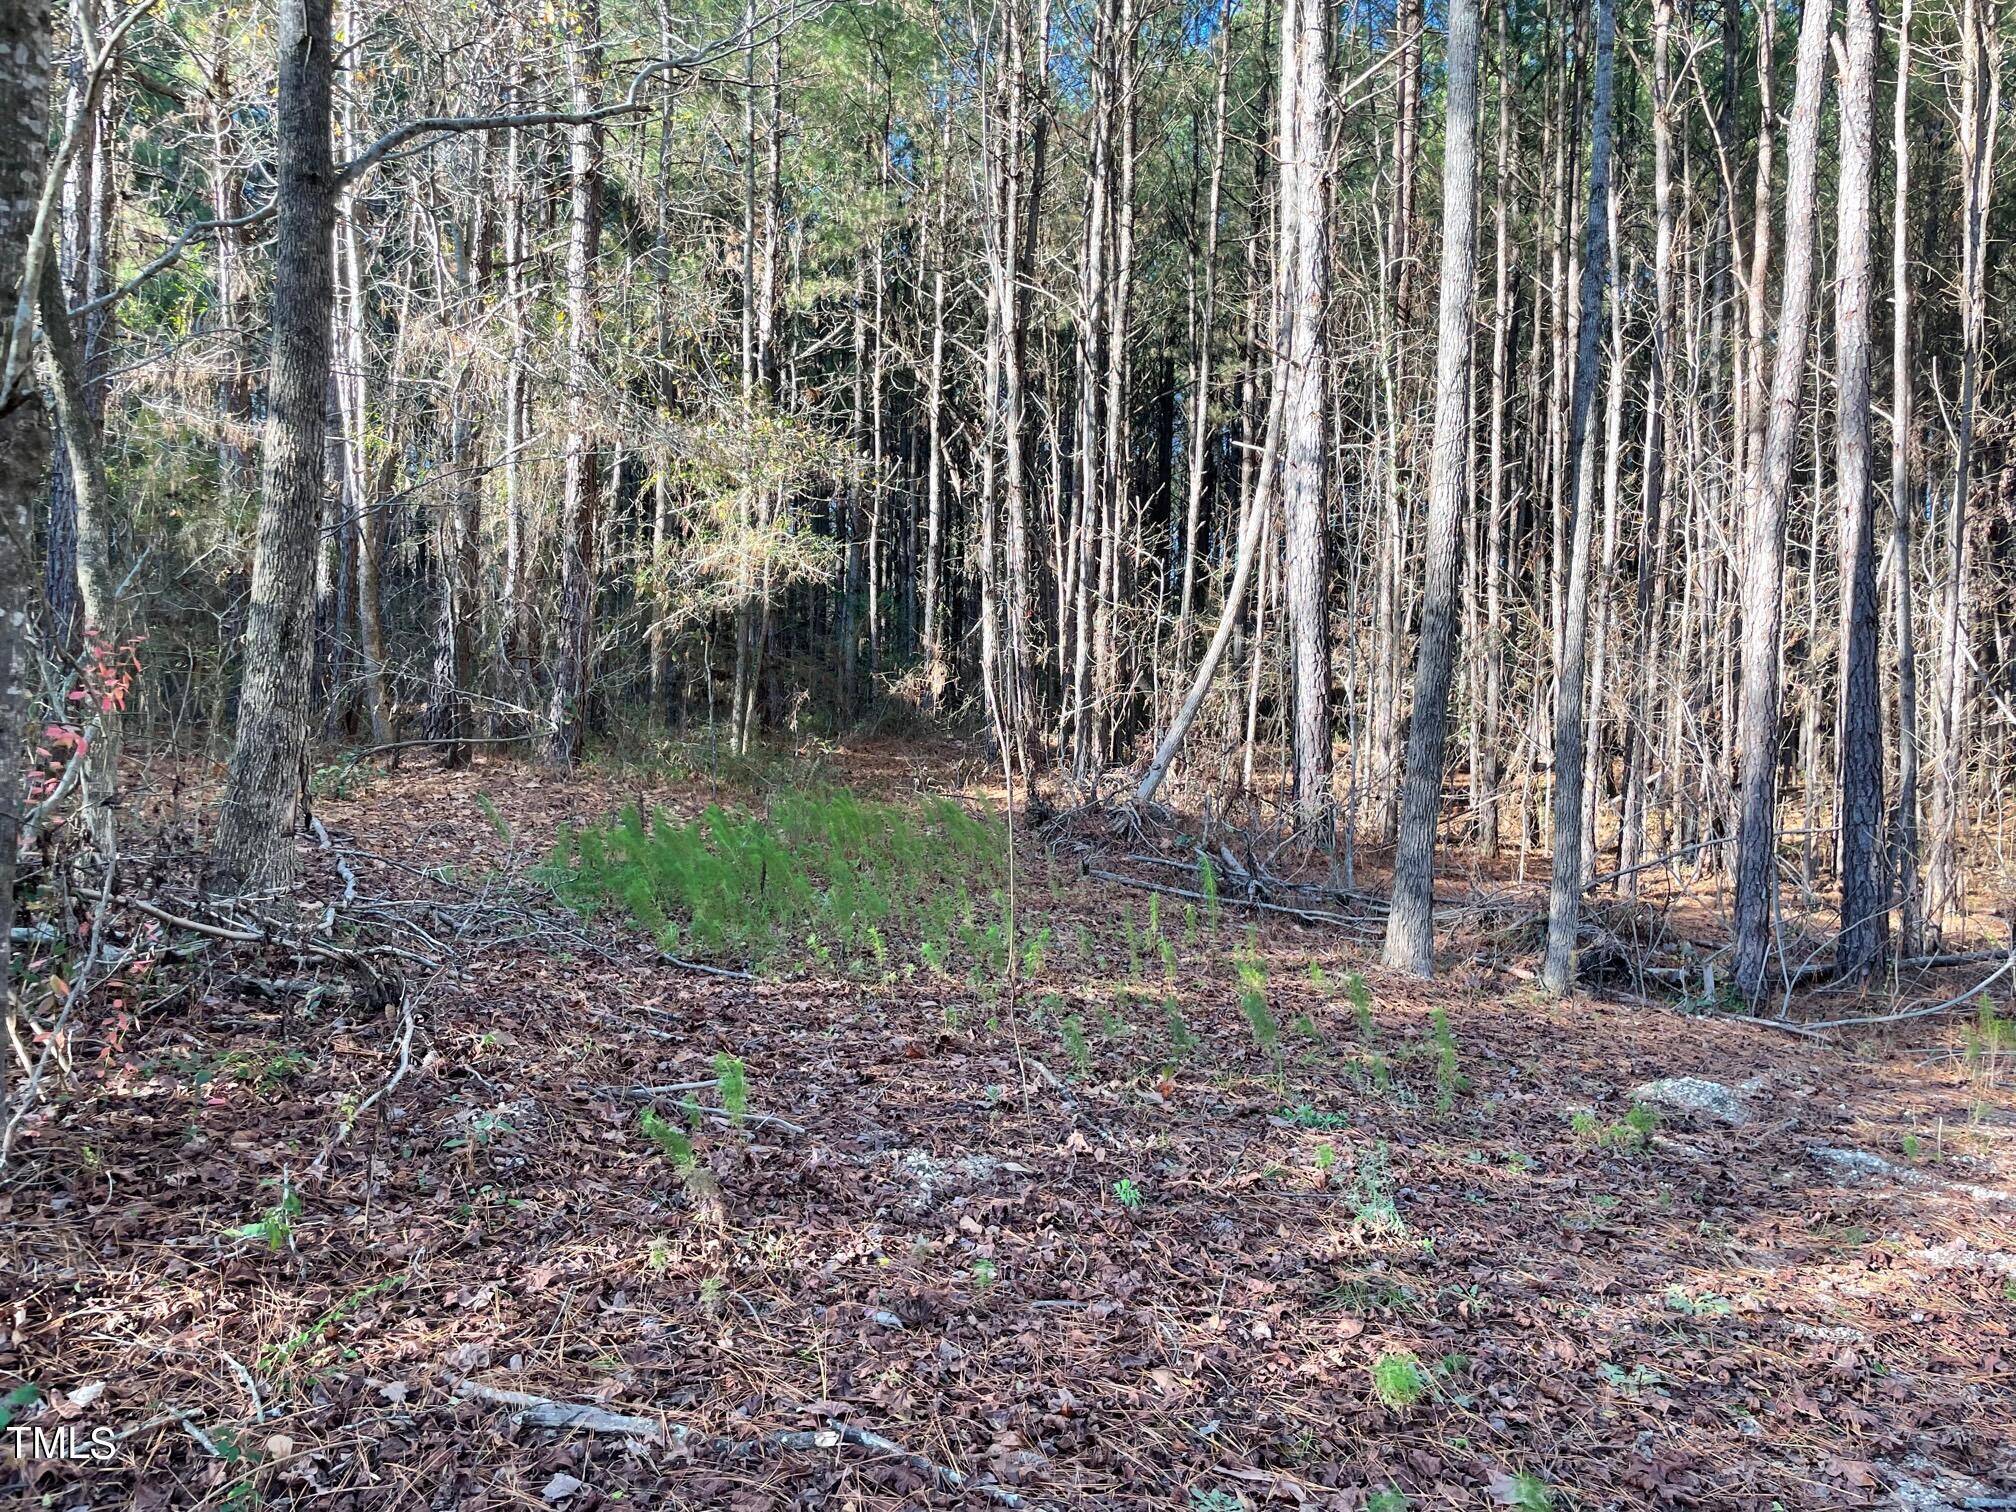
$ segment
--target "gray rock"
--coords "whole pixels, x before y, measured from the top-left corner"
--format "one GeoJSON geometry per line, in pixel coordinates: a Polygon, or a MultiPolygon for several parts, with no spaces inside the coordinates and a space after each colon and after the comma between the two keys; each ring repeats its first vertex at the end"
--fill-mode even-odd
{"type": "Polygon", "coordinates": [[[1749,1107],[1738,1093],[1720,1083],[1700,1077],[1678,1076],[1648,1082],[1634,1089],[1630,1095],[1634,1102],[1647,1105],[1662,1115],[1683,1121],[1708,1121],[1736,1127],[1749,1123],[1752,1117],[1749,1107]]]}

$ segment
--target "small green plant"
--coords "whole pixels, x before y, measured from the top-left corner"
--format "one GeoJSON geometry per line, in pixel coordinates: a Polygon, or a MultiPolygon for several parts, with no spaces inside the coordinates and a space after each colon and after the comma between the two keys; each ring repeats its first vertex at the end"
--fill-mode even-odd
{"type": "Polygon", "coordinates": [[[990,1258],[982,1258],[975,1261],[972,1267],[972,1278],[975,1289],[983,1292],[990,1289],[995,1285],[998,1278],[996,1263],[990,1258]]]}
{"type": "Polygon", "coordinates": [[[1217,872],[1209,856],[1200,850],[1198,865],[1199,891],[1203,893],[1206,905],[1206,920],[1212,931],[1216,932],[1220,926],[1221,915],[1217,872]]]}
{"type": "Polygon", "coordinates": [[[24,1382],[7,1392],[4,1397],[0,1397],[0,1431],[7,1429],[12,1423],[15,1416],[23,1409],[31,1406],[42,1397],[41,1387],[31,1382],[24,1382]]]}
{"type": "Polygon", "coordinates": [[[1336,1130],[1350,1127],[1352,1120],[1347,1113],[1316,1109],[1306,1102],[1290,1108],[1283,1108],[1279,1116],[1296,1127],[1315,1130],[1336,1130]]]}
{"type": "Polygon", "coordinates": [[[1060,1026],[1060,1034],[1066,1054],[1072,1064],[1076,1075],[1083,1077],[1090,1074],[1092,1066],[1092,1057],[1083,1022],[1079,1016],[1072,1015],[1065,1018],[1060,1026]]]}
{"type": "Polygon", "coordinates": [[[1366,1499],[1365,1512],[1410,1512],[1412,1504],[1409,1498],[1399,1490],[1388,1487],[1374,1492],[1366,1499]]]}
{"type": "Polygon", "coordinates": [[[1456,1095],[1467,1087],[1467,1080],[1458,1069],[1458,1052],[1445,1010],[1439,1003],[1430,1012],[1431,1041],[1436,1063],[1436,1109],[1445,1115],[1452,1109],[1456,1095]]]}
{"type": "Polygon", "coordinates": [[[320,1341],[324,1332],[343,1320],[371,1299],[402,1284],[406,1277],[401,1272],[360,1288],[326,1311],[292,1337],[263,1351],[258,1358],[259,1369],[269,1372],[281,1367],[299,1351],[320,1341]]]}
{"type": "Polygon", "coordinates": [[[1235,956],[1234,964],[1239,984],[1238,996],[1239,1006],[1260,1049],[1269,1056],[1275,1054],[1279,1039],[1279,1028],[1268,1006],[1267,997],[1268,976],[1264,966],[1251,951],[1235,956]]]}
{"type": "Polygon", "coordinates": [[[1728,1316],[1732,1310],[1732,1303],[1726,1298],[1710,1293],[1695,1296],[1676,1285],[1668,1288],[1662,1297],[1667,1310],[1695,1318],[1728,1316]]]}
{"type": "Polygon", "coordinates": [[[235,1051],[225,1054],[216,1064],[216,1073],[228,1076],[260,1097],[268,1097],[308,1066],[309,1058],[304,1052],[292,1048],[270,1052],[251,1052],[235,1051]]]}
{"type": "Polygon", "coordinates": [[[1383,1351],[1372,1364],[1371,1373],[1374,1393],[1383,1406],[1397,1410],[1413,1406],[1427,1396],[1431,1388],[1431,1380],[1416,1356],[1410,1351],[1383,1351]]]}
{"type": "Polygon", "coordinates": [[[1502,1485],[1494,1487],[1494,1493],[1503,1505],[1513,1508],[1518,1512],[1553,1512],[1555,1502],[1552,1490],[1544,1480],[1528,1472],[1521,1472],[1503,1479],[1502,1485]]]}
{"type": "Polygon", "coordinates": [[[1315,1162],[1319,1175],[1327,1181],[1328,1174],[1338,1161],[1336,1149],[1332,1144],[1325,1142],[1318,1146],[1315,1157],[1315,1162]]]}
{"type": "Polygon", "coordinates": [[[1964,1061],[1973,1080],[1980,1086],[1992,1087],[1998,1085],[2005,1055],[2016,1050],[2016,1017],[2005,1018],[1998,1015],[1989,997],[1985,993],[1978,999],[1976,1019],[1964,1034],[1964,1061]]]}
{"type": "Polygon", "coordinates": [[[367,792],[377,773],[354,758],[318,767],[309,778],[308,793],[314,799],[345,801],[358,797],[367,792]]]}
{"type": "Polygon", "coordinates": [[[258,1219],[240,1226],[230,1231],[233,1237],[256,1239],[266,1244],[270,1250],[277,1252],[291,1245],[296,1220],[303,1211],[303,1203],[284,1176],[281,1182],[282,1195],[279,1202],[258,1219]]]}
{"type": "Polygon", "coordinates": [[[1900,1147],[1902,1152],[1907,1158],[1915,1160],[1920,1159],[1924,1153],[1925,1147],[1921,1137],[1914,1133],[1908,1133],[1903,1136],[1900,1147]]]}
{"type": "Polygon", "coordinates": [[[1354,1208],[1353,1227],[1359,1234],[1402,1240],[1408,1238],[1408,1227],[1397,1209],[1388,1169],[1389,1146],[1383,1141],[1362,1151],[1355,1165],[1352,1193],[1354,1208]]]}
{"type": "Polygon", "coordinates": [[[697,1158],[691,1138],[684,1132],[662,1118],[653,1109],[645,1108],[641,1116],[641,1126],[644,1133],[682,1175],[692,1173],[697,1167],[697,1158]]]}
{"type": "Polygon", "coordinates": [[[1241,1512],[1245,1504],[1236,1494],[1215,1488],[1192,1487],[1188,1492],[1190,1512],[1241,1512]]]}
{"type": "Polygon", "coordinates": [[[1189,1028],[1175,996],[1165,996],[1162,1005],[1172,1059],[1180,1059],[1195,1050],[1199,1044],[1198,1038],[1189,1028]]]}
{"type": "Polygon", "coordinates": [[[478,791],[475,801],[486,820],[495,833],[508,845],[512,842],[512,832],[508,822],[504,819],[495,802],[487,792],[478,791]]]}
{"type": "Polygon", "coordinates": [[[724,1052],[714,1055],[713,1066],[722,1107],[729,1117],[731,1123],[739,1128],[746,1119],[748,1108],[748,1094],[745,1065],[739,1057],[724,1052]]]}
{"type": "Polygon", "coordinates": [[[1635,1400],[1647,1391],[1657,1388],[1664,1378],[1656,1369],[1641,1364],[1626,1370],[1614,1363],[1606,1361],[1599,1366],[1598,1373],[1607,1384],[1624,1396],[1635,1400]]]}
{"type": "Polygon", "coordinates": [[[1372,1015],[1373,998],[1370,991],[1362,976],[1355,971],[1348,974],[1345,981],[1346,994],[1352,1006],[1354,1018],[1359,1035],[1368,1044],[1372,1043],[1376,1033],[1372,1015]]]}
{"type": "Polygon", "coordinates": [[[1656,1111],[1643,1103],[1634,1103],[1623,1121],[1606,1125],[1593,1111],[1579,1110],[1572,1112],[1569,1119],[1571,1132],[1578,1140],[1603,1149],[1640,1150],[1649,1147],[1658,1123],[1656,1111]]]}
{"type": "Polygon", "coordinates": [[[1183,939],[1185,944],[1194,946],[1198,939],[1198,918],[1195,904],[1186,902],[1184,909],[1184,930],[1183,939]]]}
{"type": "Polygon", "coordinates": [[[1139,1210],[1144,1202],[1144,1196],[1137,1184],[1130,1178],[1122,1177],[1113,1184],[1113,1194],[1122,1207],[1131,1213],[1139,1210]]]}
{"type": "Polygon", "coordinates": [[[1023,976],[1025,980],[1034,980],[1042,975],[1052,939],[1052,931],[1049,926],[1045,926],[1025,940],[1022,953],[1023,976]]]}

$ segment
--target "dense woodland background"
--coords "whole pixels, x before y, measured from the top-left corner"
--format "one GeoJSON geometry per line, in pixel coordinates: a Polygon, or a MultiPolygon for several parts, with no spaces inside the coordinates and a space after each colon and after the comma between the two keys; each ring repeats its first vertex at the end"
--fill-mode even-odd
{"type": "Polygon", "coordinates": [[[0,1496],[73,1508],[1032,1508],[1043,1510],[2016,1507],[2016,856],[2016,448],[2011,448],[2003,0],[1375,0],[710,0],[676,11],[656,0],[5,0],[0,5],[0,1338],[0,1496]]]}
{"type": "Polygon", "coordinates": [[[1837,902],[1843,974],[1938,945],[1971,901],[2005,899],[2016,670],[2016,468],[2000,386],[2002,68],[2012,23],[1992,0],[1781,8],[1576,0],[1315,7],[1304,0],[706,7],[379,4],[13,7],[30,63],[11,81],[9,286],[26,286],[8,355],[10,559],[26,676],[12,718],[71,730],[37,754],[106,811],[117,730],[232,753],[214,853],[223,883],[284,876],[301,799],[329,746],[459,762],[488,742],[563,764],[643,723],[705,728],[733,751],[765,736],[939,722],[987,734],[1022,788],[1156,792],[1169,769],[1196,800],[1281,802],[1348,886],[1363,854],[1395,846],[1389,962],[1431,970],[1427,888],[1437,842],[1555,875],[1547,981],[1567,986],[1586,883],[1630,890],[1653,865],[1733,882],[1734,978],[1746,997],[1764,990],[1781,882],[1837,902]],[[64,692],[104,707],[70,729],[64,692]]]}

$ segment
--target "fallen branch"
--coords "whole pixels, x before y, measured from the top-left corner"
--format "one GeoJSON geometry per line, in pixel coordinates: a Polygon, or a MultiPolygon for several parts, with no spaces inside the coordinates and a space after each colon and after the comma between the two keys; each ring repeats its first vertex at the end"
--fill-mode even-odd
{"type": "Polygon", "coordinates": [[[690,1437],[690,1430],[661,1420],[615,1413],[593,1403],[566,1403],[527,1393],[494,1388],[466,1379],[455,1385],[456,1394],[512,1408],[515,1421],[534,1427],[613,1434],[660,1443],[685,1443],[690,1437]]]}
{"type": "MultiPolygon", "coordinates": [[[[703,1081],[642,1086],[605,1086],[602,1090],[637,1101],[650,1101],[659,1096],[670,1096],[715,1088],[719,1083],[714,1078],[703,1081]]],[[[741,1122],[776,1128],[788,1133],[803,1135],[808,1131],[803,1127],[773,1114],[747,1109],[740,1117],[741,1122]]],[[[712,1122],[733,1125],[738,1121],[735,1116],[718,1109],[701,1109],[701,1114],[712,1122]]]]}
{"type": "MultiPolygon", "coordinates": [[[[1312,924],[1320,924],[1366,933],[1369,927],[1366,921],[1350,919],[1342,915],[1269,902],[1255,898],[1221,897],[1214,901],[1222,906],[1243,907],[1285,915],[1312,924]]],[[[1205,893],[1095,869],[1086,873],[1094,879],[1205,903],[1214,902],[1205,893]]]]}
{"type": "Polygon", "coordinates": [[[851,1446],[894,1457],[949,1490],[971,1494],[996,1505],[1017,1508],[1034,1505],[1029,1499],[996,1484],[972,1481],[966,1474],[937,1463],[875,1432],[836,1421],[821,1429],[779,1431],[753,1443],[729,1439],[703,1439],[691,1429],[663,1418],[652,1418],[616,1413],[598,1404],[562,1402],[528,1393],[501,1389],[464,1379],[454,1387],[457,1395],[511,1408],[514,1420],[527,1426],[611,1434],[630,1439],[691,1449],[705,1448],[729,1458],[744,1458],[763,1448],[787,1451],[822,1450],[851,1446]]]}
{"type": "Polygon", "coordinates": [[[759,980],[753,973],[691,961],[668,953],[661,953],[658,958],[660,962],[693,972],[726,979],[752,981],[759,980]]]}
{"type": "Polygon", "coordinates": [[[393,1091],[410,1069],[412,1041],[414,1034],[419,993],[402,984],[402,1029],[395,1068],[385,1082],[367,1098],[363,1100],[337,1128],[309,1168],[307,1174],[319,1178],[329,1158],[347,1139],[367,1111],[393,1091]]]}
{"type": "Polygon", "coordinates": [[[1960,1007],[1971,1007],[1978,996],[2002,976],[2016,969],[2016,948],[2012,948],[1995,971],[1972,986],[1945,1000],[1881,1015],[1809,1023],[1805,1027],[1812,1030],[1859,1028],[1936,1016],[1960,1007]]]}

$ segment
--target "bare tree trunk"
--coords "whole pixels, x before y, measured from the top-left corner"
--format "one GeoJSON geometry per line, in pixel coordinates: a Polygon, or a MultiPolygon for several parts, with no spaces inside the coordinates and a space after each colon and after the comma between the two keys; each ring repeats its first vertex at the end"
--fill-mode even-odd
{"type": "Polygon", "coordinates": [[[2000,105],[2002,39],[1995,0],[1964,0],[1961,11],[1959,140],[1964,196],[1960,301],[1963,339],[1963,358],[1952,495],[1945,547],[1945,585],[1937,630],[1936,696],[1932,712],[1935,754],[1926,856],[1924,923],[1928,943],[1937,948],[1946,914],[1964,906],[1959,854],[1966,738],[1966,707],[1969,690],[1966,608],[1967,522],[1973,476],[1976,411],[1986,332],[1986,278],[1987,214],[1993,186],[1993,164],[2000,105]]]}
{"type": "Polygon", "coordinates": [[[1510,46],[1507,4],[1496,6],[1498,86],[1493,218],[1495,243],[1489,434],[1489,501],[1485,535],[1484,577],[1486,597],[1483,706],[1481,710],[1480,763],[1472,778],[1479,850],[1489,858],[1499,853],[1502,701],[1505,655],[1503,604],[1506,492],[1506,420],[1509,345],[1512,319],[1507,196],[1510,138],[1510,95],[1519,61],[1510,46]]]}
{"type": "Polygon", "coordinates": [[[1664,612],[1662,580],[1666,547],[1665,496],[1674,305],[1673,270],[1675,223],[1672,194],[1672,105],[1671,48],[1674,0],[1656,0],[1654,16],[1652,103],[1655,208],[1654,301],[1645,421],[1642,494],[1643,538],[1638,555],[1630,707],[1627,732],[1625,795],[1617,861],[1625,892],[1634,895],[1645,844],[1648,775],[1651,767],[1654,676],[1664,612]]]}
{"type": "Polygon", "coordinates": [[[1297,818],[1327,844],[1331,820],[1330,662],[1327,611],[1324,385],[1326,359],[1328,196],[1326,177],[1329,120],[1327,15],[1314,0],[1288,0],[1281,21],[1281,86],[1279,155],[1281,166],[1280,312],[1286,328],[1279,382],[1284,389],[1281,493],[1286,525],[1285,605],[1292,649],[1294,793],[1297,818]]]}
{"type": "MultiPolygon", "coordinates": [[[[39,364],[48,389],[67,470],[71,505],[73,572],[84,630],[115,647],[126,630],[111,574],[109,534],[110,496],[99,415],[88,395],[83,353],[78,348],[67,306],[67,291],[55,258],[43,262],[38,304],[44,336],[39,364]]],[[[97,711],[98,734],[89,751],[83,789],[82,821],[102,854],[110,855],[114,836],[111,803],[116,788],[120,731],[120,711],[108,707],[97,711]]]]}
{"type": "Polygon", "coordinates": [[[439,753],[444,768],[459,769],[471,765],[471,709],[469,695],[474,674],[475,647],[480,621],[478,545],[479,498],[470,455],[475,428],[469,410],[470,370],[464,362],[447,378],[444,426],[448,439],[448,495],[441,510],[437,539],[437,557],[442,580],[437,615],[433,677],[427,720],[427,737],[442,743],[439,753]]]}
{"type": "Polygon", "coordinates": [[[279,91],[272,349],[259,510],[236,737],[220,811],[214,854],[215,876],[226,887],[273,885],[292,879],[295,858],[290,843],[304,793],[315,537],[320,520],[325,461],[324,422],[331,367],[331,316],[334,292],[332,245],[337,195],[331,143],[332,50],[329,0],[281,0],[277,33],[279,91]]]}
{"type": "Polygon", "coordinates": [[[1899,910],[1899,952],[1908,955],[1919,951],[1922,931],[1918,865],[1919,728],[1912,570],[1913,510],[1910,469],[1910,442],[1915,427],[1910,328],[1911,269],[1908,230],[1909,163],[1908,105],[1911,64],[1912,0],[1902,0],[1898,26],[1898,55],[1893,117],[1892,300],[1892,406],[1890,444],[1892,551],[1894,563],[1894,650],[1897,666],[1897,710],[1896,733],[1897,791],[1893,815],[1889,872],[1899,910]]]}
{"type": "MultiPolygon", "coordinates": [[[[524,158],[524,130],[508,130],[503,207],[504,311],[508,329],[508,349],[502,395],[503,481],[505,528],[505,554],[499,634],[500,661],[508,687],[516,694],[528,683],[534,628],[530,599],[530,556],[524,492],[523,454],[528,444],[526,395],[529,378],[529,292],[526,265],[531,256],[531,239],[527,222],[527,173],[524,158]]],[[[517,103],[523,81],[514,78],[510,98],[517,103]]],[[[514,26],[514,41],[523,41],[514,26]]]]}
{"type": "Polygon", "coordinates": [[[931,344],[925,399],[927,432],[926,525],[922,570],[922,639],[925,668],[924,707],[934,712],[942,706],[949,682],[943,639],[942,573],[941,569],[944,502],[945,443],[943,433],[946,319],[946,272],[950,253],[947,237],[946,184],[950,168],[951,109],[942,112],[939,145],[940,171],[937,184],[932,246],[931,344]]]}
{"type": "MultiPolygon", "coordinates": [[[[0,1056],[0,1122],[11,1108],[13,1001],[10,947],[21,818],[21,774],[28,710],[27,688],[34,680],[29,622],[37,588],[33,550],[33,514],[50,456],[50,433],[44,410],[18,391],[0,395],[0,549],[0,749],[9,755],[0,765],[0,1012],[11,1048],[0,1056]]],[[[0,118],[9,124],[0,137],[0,311],[17,312],[24,307],[27,250],[49,151],[49,73],[53,30],[47,0],[19,0],[0,9],[0,118]]],[[[27,332],[10,332],[10,352],[27,332]]]]}
{"type": "MultiPolygon", "coordinates": [[[[389,744],[393,738],[379,567],[385,530],[372,496],[369,435],[371,419],[370,355],[366,340],[367,302],[364,259],[357,222],[356,194],[343,196],[338,209],[341,360],[337,380],[342,429],[343,512],[354,541],[356,568],[356,614],[366,703],[374,745],[389,744]]],[[[347,100],[343,108],[344,140],[350,150],[359,150],[353,103],[347,100]]],[[[355,7],[347,12],[345,31],[354,30],[355,7]]]]}
{"type": "Polygon", "coordinates": [[[1586,223],[1581,271],[1575,378],[1566,457],[1572,517],[1566,524],[1569,541],[1554,719],[1553,848],[1547,944],[1542,975],[1547,990],[1564,996],[1573,985],[1583,877],[1581,808],[1584,800],[1584,720],[1589,564],[1595,480],[1593,415],[1600,345],[1600,327],[1607,258],[1616,0],[1597,0],[1596,60],[1586,223]]]}
{"type": "MultiPolygon", "coordinates": [[[[1205,650],[1184,699],[1160,743],[1134,795],[1137,803],[1152,801],[1204,701],[1221,660],[1237,627],[1268,516],[1273,507],[1274,482],[1286,387],[1277,380],[1270,397],[1253,499],[1248,504],[1217,628],[1205,650]]],[[[1285,271],[1277,269],[1277,281],[1286,276],[1285,271]]]]}
{"type": "Polygon", "coordinates": [[[1475,197],[1479,38],[1477,0],[1449,0],[1443,199],[1443,235],[1437,345],[1435,422],[1431,457],[1420,635],[1389,919],[1384,946],[1384,963],[1425,976],[1433,975],[1432,882],[1450,687],[1454,665],[1457,561],[1469,440],[1469,399],[1476,240],[1475,197]]]}
{"type": "Polygon", "coordinates": [[[1188,664],[1207,449],[1206,443],[1217,288],[1216,275],[1219,217],[1226,156],[1229,80],[1232,57],[1228,26],[1231,0],[1227,0],[1219,18],[1218,55],[1213,111],[1211,162],[1204,214],[1204,237],[1200,254],[1198,309],[1187,430],[1187,484],[1183,539],[1183,565],[1173,657],[1178,668],[1188,664]]]}
{"type": "MultiPolygon", "coordinates": [[[[601,222],[602,146],[600,126],[580,123],[570,130],[570,230],[567,261],[567,430],[564,446],[564,489],[558,544],[560,563],[560,605],[555,646],[548,757],[557,764],[571,763],[578,756],[586,725],[586,703],[592,679],[599,487],[593,420],[594,404],[596,264],[601,222]]],[[[569,15],[568,66],[575,113],[585,113],[595,102],[601,59],[599,0],[584,0],[569,15]]]]}
{"type": "Polygon", "coordinates": [[[1785,257],[1773,372],[1762,450],[1749,481],[1742,586],[1741,681],[1737,734],[1740,784],[1735,891],[1735,976],[1738,990],[1752,1003],[1762,992],[1771,950],[1777,885],[1776,805],[1786,513],[1807,361],[1816,209],[1814,189],[1831,4],[1826,0],[1807,0],[1799,34],[1793,103],[1788,127],[1785,257]]]}
{"type": "Polygon", "coordinates": [[[1845,0],[1846,47],[1839,88],[1840,151],[1835,314],[1835,367],[1837,375],[1836,487],[1839,495],[1840,657],[1837,753],[1840,793],[1840,925],[1834,957],[1839,974],[1860,979],[1881,968],[1887,922],[1878,852],[1882,819],[1883,758],[1877,657],[1880,619],[1877,597],[1870,396],[1871,200],[1875,52],[1877,33],[1876,0],[1845,0]]]}

